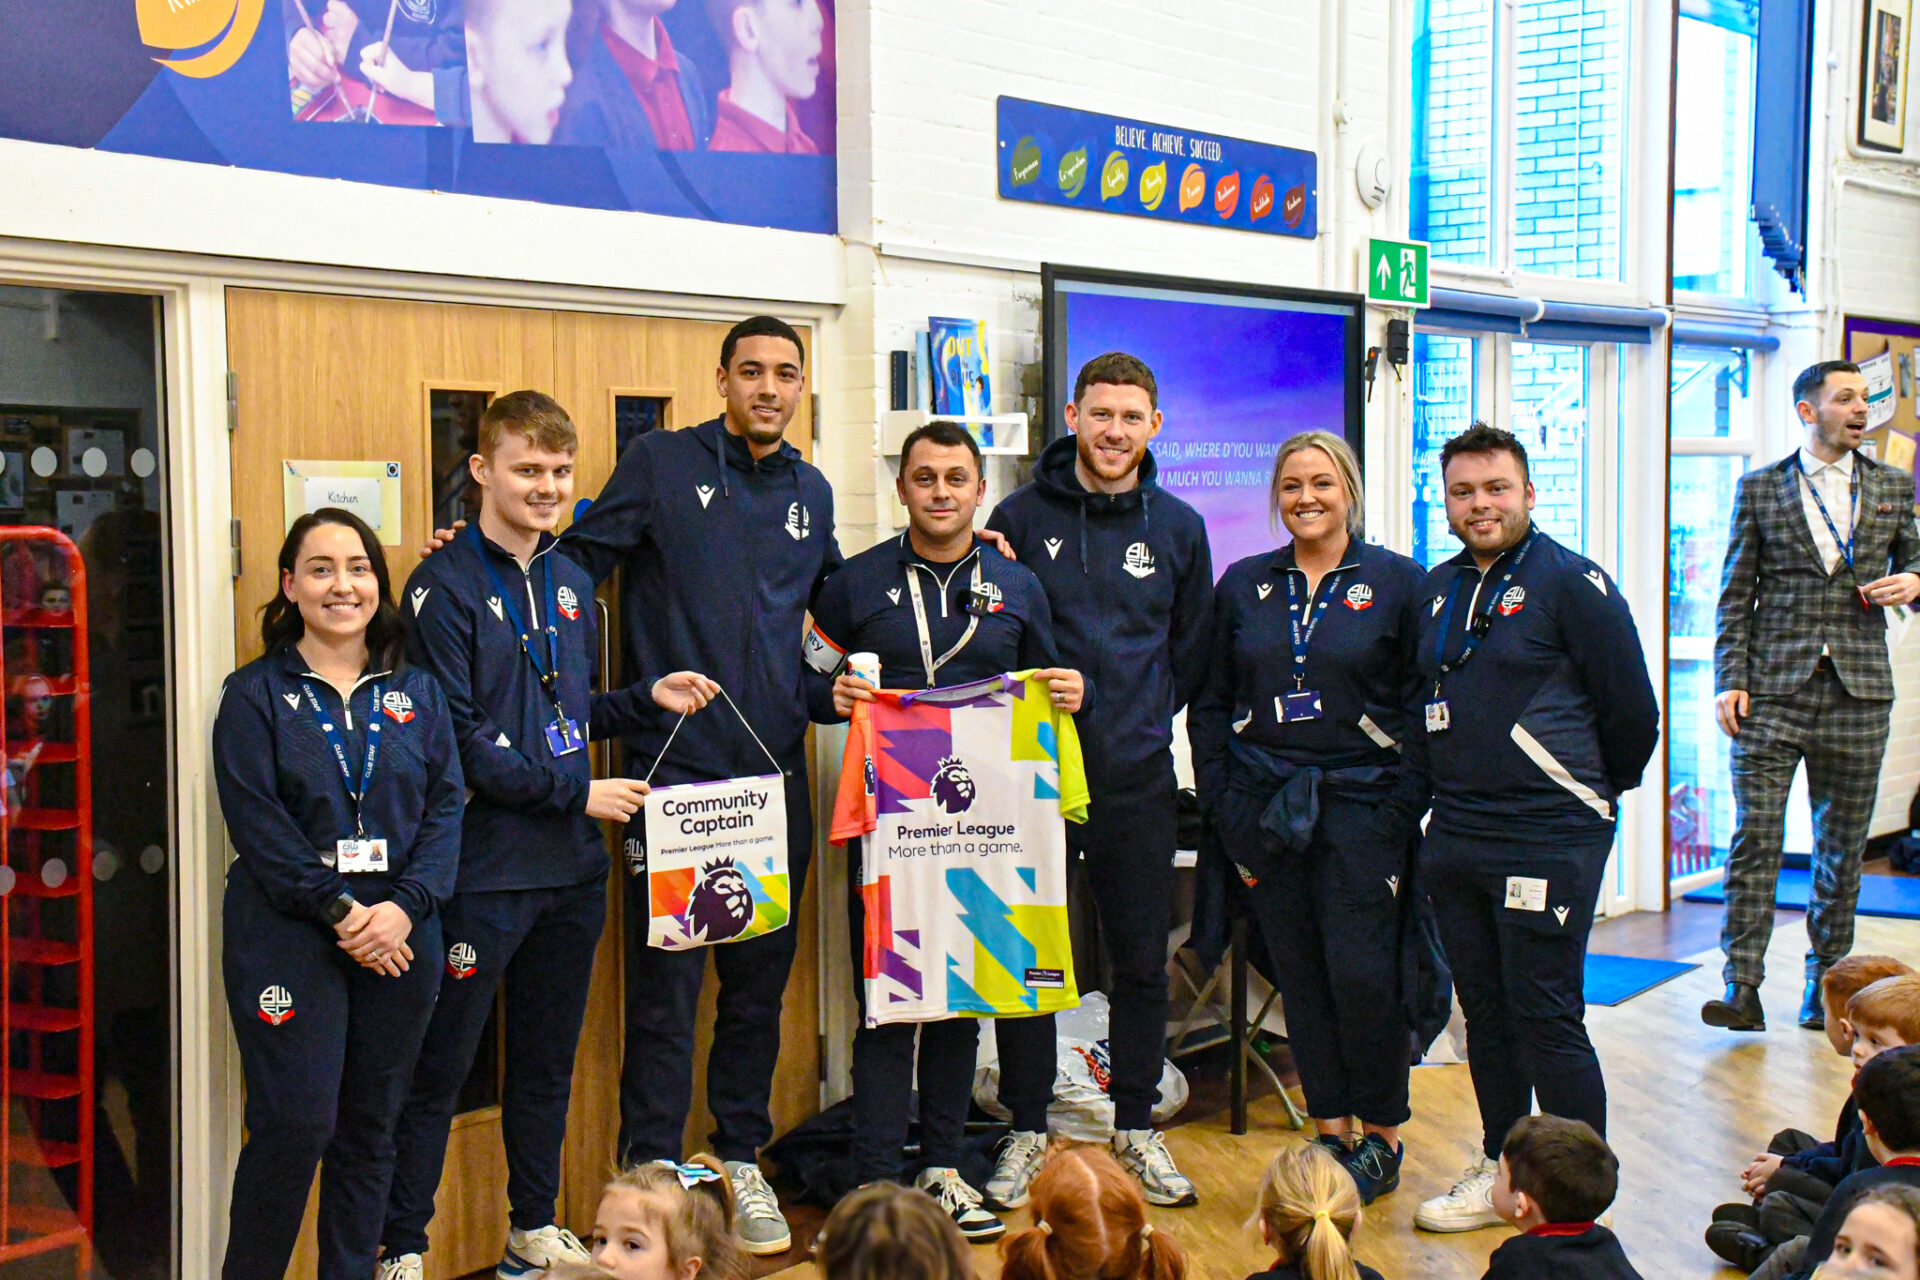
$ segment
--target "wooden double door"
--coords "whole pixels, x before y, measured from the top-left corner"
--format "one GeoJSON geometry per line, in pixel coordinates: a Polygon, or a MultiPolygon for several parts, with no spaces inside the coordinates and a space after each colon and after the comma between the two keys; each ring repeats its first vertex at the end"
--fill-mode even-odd
{"type": "MultiPolygon", "coordinates": [[[[232,485],[236,532],[236,640],[240,663],[260,653],[258,611],[277,589],[275,560],[287,523],[285,478],[288,462],[398,462],[402,494],[399,537],[386,546],[396,593],[417,560],[418,550],[459,484],[461,426],[493,395],[525,388],[547,391],[567,409],[580,433],[575,498],[596,496],[614,468],[617,443],[639,431],[692,426],[722,411],[714,376],[726,324],[688,320],[235,289],[227,294],[227,333],[233,392],[232,485]]],[[[607,926],[598,947],[586,1020],[575,1068],[558,1212],[560,1223],[585,1236],[616,1152],[623,1019],[621,859],[614,855],[609,876],[607,926]]],[[[505,1047],[493,1036],[463,1097],[476,1103],[455,1118],[427,1256],[427,1280],[491,1271],[499,1259],[507,1228],[506,1175],[497,1098],[505,1047]]],[[[817,902],[811,884],[794,917],[799,952],[786,995],[772,1107],[777,1133],[819,1110],[817,902]]],[[[688,1150],[701,1149],[709,1132],[704,1055],[696,1063],[695,1100],[686,1129],[688,1150]]],[[[811,456],[811,412],[805,399],[788,432],[794,446],[811,456]]],[[[291,1276],[313,1275],[313,1204],[291,1276]]],[[[601,594],[617,680],[617,603],[609,582],[601,594]]],[[[697,1042],[711,1043],[714,984],[710,965],[697,1042]]],[[[619,832],[608,828],[609,852],[617,852],[619,832]]]]}

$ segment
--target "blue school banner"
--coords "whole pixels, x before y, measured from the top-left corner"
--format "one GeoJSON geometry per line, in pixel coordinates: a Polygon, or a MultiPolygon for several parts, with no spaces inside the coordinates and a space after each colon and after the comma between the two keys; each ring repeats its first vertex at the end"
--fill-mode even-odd
{"type": "Polygon", "coordinates": [[[1317,228],[1317,159],[1311,152],[1002,96],[997,103],[998,192],[1003,199],[1079,208],[1093,211],[1313,239],[1317,228]]]}
{"type": "Polygon", "coordinates": [[[308,176],[832,234],[836,229],[834,0],[691,0],[667,7],[616,0],[32,0],[0,0],[0,137],[308,176]]]}

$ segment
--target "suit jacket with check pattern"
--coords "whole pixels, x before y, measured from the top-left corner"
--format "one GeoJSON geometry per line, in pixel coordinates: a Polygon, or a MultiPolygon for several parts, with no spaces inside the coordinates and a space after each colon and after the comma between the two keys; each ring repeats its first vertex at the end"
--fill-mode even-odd
{"type": "MultiPolygon", "coordinates": [[[[1856,587],[1896,572],[1920,572],[1920,529],[1916,529],[1914,475],[1855,453],[1854,462],[1860,488],[1852,572],[1842,558],[1828,575],[1805,516],[1797,450],[1790,457],[1742,476],[1734,505],[1718,609],[1715,654],[1715,691],[1744,690],[1753,695],[1780,695],[1796,691],[1811,676],[1824,646],[1844,687],[1857,699],[1891,699],[1894,694],[1886,635],[1885,609],[1863,607],[1856,587]]],[[[1846,512],[1833,511],[1837,526],[1846,512]]]]}

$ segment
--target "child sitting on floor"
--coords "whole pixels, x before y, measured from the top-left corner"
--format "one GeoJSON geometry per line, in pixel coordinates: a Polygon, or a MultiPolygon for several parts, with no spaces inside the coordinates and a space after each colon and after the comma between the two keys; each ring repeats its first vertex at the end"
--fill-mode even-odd
{"type": "MultiPolygon", "coordinates": [[[[1887,1048],[1864,1065],[1856,1077],[1855,1090],[1863,1133],[1878,1165],[1847,1176],[1834,1191],[1812,1229],[1798,1275],[1803,1277],[1829,1260],[1852,1209],[1867,1194],[1881,1187],[1903,1186],[1920,1190],[1920,1045],[1887,1048]]],[[[1916,979],[1888,979],[1892,982],[1912,982],[1916,979]]],[[[1785,1247],[1767,1264],[1770,1269],[1785,1247]]]]}
{"type": "Polygon", "coordinates": [[[1627,1259],[1612,1231],[1598,1222],[1617,1192],[1618,1161],[1608,1146],[1586,1122],[1545,1115],[1524,1117],[1507,1134],[1491,1194],[1493,1207],[1504,1220],[1524,1234],[1503,1243],[1493,1253],[1483,1280],[1553,1280],[1562,1276],[1579,1280],[1643,1280],[1627,1259]]]}
{"type": "Polygon", "coordinates": [[[1138,1182],[1101,1146],[1065,1146],[1048,1153],[1030,1188],[1033,1228],[1008,1235],[1002,1242],[1002,1280],[1184,1280],[1187,1260],[1178,1244],[1147,1221],[1147,1206],[1138,1182]]]}
{"type": "MultiPolygon", "coordinates": [[[[1865,1066],[1889,1049],[1920,1042],[1920,976],[1909,974],[1882,979],[1857,992],[1846,1005],[1844,1017],[1852,1032],[1851,1057],[1856,1070],[1854,1102],[1858,1111],[1858,1078],[1865,1066]]],[[[1828,1194],[1810,1198],[1785,1189],[1768,1192],[1759,1203],[1760,1229],[1783,1241],[1752,1273],[1756,1280],[1777,1280],[1806,1266],[1808,1242],[1816,1221],[1829,1202],[1828,1194]]],[[[1857,1135],[1853,1144],[1842,1148],[1845,1158],[1841,1181],[1862,1171],[1877,1168],[1880,1162],[1865,1137],[1865,1126],[1856,1119],[1857,1135]]]]}
{"type": "Polygon", "coordinates": [[[1255,1218],[1263,1242],[1277,1254],[1274,1266],[1248,1280],[1381,1280],[1379,1273],[1355,1260],[1348,1243],[1361,1218],[1362,1208],[1355,1181],[1323,1145],[1311,1144],[1282,1149],[1268,1166],[1260,1188],[1255,1218]]]}
{"type": "Polygon", "coordinates": [[[746,1280],[746,1259],[734,1234],[733,1187],[721,1161],[703,1153],[686,1164],[658,1161],[629,1168],[613,1178],[605,1187],[595,1220],[591,1249],[595,1265],[619,1280],[746,1280]]]}
{"type": "Polygon", "coordinates": [[[927,1194],[891,1183],[871,1183],[843,1197],[829,1215],[815,1244],[816,1261],[825,1280],[964,1280],[975,1275],[970,1248],[953,1219],[927,1194]]]}
{"type": "Polygon", "coordinates": [[[1920,1192],[1905,1186],[1881,1186],[1863,1195],[1849,1212],[1836,1237],[1833,1254],[1814,1274],[1814,1280],[1920,1280],[1920,1192]]]}

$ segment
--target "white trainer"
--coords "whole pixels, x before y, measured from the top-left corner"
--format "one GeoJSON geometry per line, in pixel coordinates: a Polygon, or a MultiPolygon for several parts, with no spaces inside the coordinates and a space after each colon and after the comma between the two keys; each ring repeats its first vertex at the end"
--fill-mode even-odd
{"type": "Polygon", "coordinates": [[[745,1251],[753,1256],[766,1256],[788,1251],[792,1245],[789,1226],[779,1208],[777,1197],[756,1164],[742,1161],[725,1161],[725,1165],[734,1191],[737,1207],[735,1234],[745,1251]]]}
{"type": "Polygon", "coordinates": [[[376,1265],[375,1280],[423,1280],[423,1259],[419,1253],[407,1253],[392,1257],[380,1259],[376,1265]]]}
{"type": "Polygon", "coordinates": [[[1002,1140],[993,1174],[983,1188],[986,1201],[994,1206],[1008,1211],[1028,1205],[1030,1184],[1039,1168],[1047,1148],[1047,1135],[1041,1132],[1014,1130],[1002,1140]]]}
{"type": "Polygon", "coordinates": [[[1112,1141],[1112,1151],[1118,1162],[1141,1182],[1145,1197],[1150,1204],[1165,1207],[1189,1206],[1198,1203],[1197,1192],[1190,1180],[1179,1171],[1165,1145],[1163,1135],[1151,1129],[1116,1131],[1112,1141]]]}
{"type": "Polygon", "coordinates": [[[980,1193],[970,1186],[954,1168],[939,1168],[929,1167],[919,1174],[913,1185],[934,1198],[952,1219],[969,1242],[983,1243],[998,1239],[1005,1234],[1005,1226],[999,1219],[982,1207],[980,1193]]]}
{"type": "Polygon", "coordinates": [[[1415,1225],[1422,1230],[1445,1233],[1470,1231],[1501,1224],[1502,1220],[1494,1210],[1491,1200],[1491,1190],[1497,1174],[1498,1162],[1483,1155],[1464,1170],[1460,1178],[1446,1194],[1429,1199],[1421,1204],[1415,1214],[1415,1225]]]}
{"type": "Polygon", "coordinates": [[[497,1280],[519,1280],[541,1274],[554,1265],[565,1263],[586,1265],[592,1262],[591,1255],[580,1240],[568,1230],[552,1224],[530,1231],[510,1229],[508,1242],[501,1261],[496,1270],[497,1280]]]}

